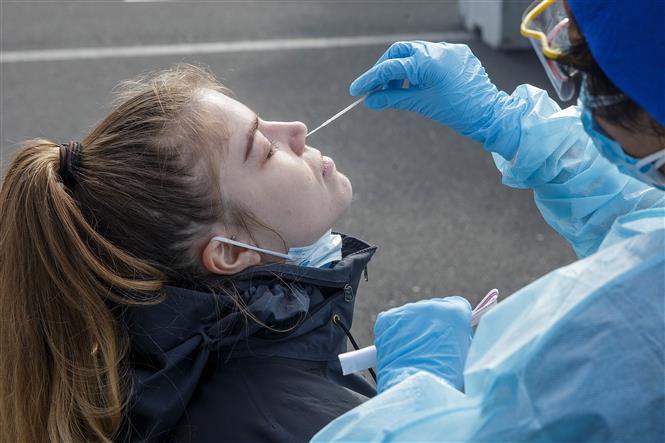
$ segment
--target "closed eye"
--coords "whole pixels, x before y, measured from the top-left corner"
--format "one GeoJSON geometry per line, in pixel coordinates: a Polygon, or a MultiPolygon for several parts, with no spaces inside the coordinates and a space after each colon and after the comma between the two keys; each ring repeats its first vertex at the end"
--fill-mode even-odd
{"type": "Polygon", "coordinates": [[[266,159],[266,160],[271,158],[279,149],[276,144],[275,142],[271,141],[270,143],[270,147],[267,154],[266,159]]]}

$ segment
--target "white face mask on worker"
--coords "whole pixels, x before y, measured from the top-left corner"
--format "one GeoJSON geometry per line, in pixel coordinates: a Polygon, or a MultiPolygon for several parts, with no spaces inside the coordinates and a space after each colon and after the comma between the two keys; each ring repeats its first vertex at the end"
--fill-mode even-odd
{"type": "Polygon", "coordinates": [[[326,267],[333,262],[341,260],[342,256],[342,237],[338,234],[332,234],[332,230],[328,230],[322,237],[312,244],[304,247],[289,248],[286,254],[266,249],[261,248],[231,239],[219,236],[213,237],[210,241],[217,241],[239,247],[241,247],[261,253],[278,257],[285,259],[287,263],[299,266],[321,268],[326,267]]]}

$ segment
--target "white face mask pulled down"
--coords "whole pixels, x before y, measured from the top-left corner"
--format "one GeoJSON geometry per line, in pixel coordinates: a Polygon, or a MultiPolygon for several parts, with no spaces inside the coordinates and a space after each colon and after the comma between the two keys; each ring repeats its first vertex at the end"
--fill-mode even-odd
{"type": "Polygon", "coordinates": [[[328,230],[322,237],[312,244],[304,247],[289,248],[286,254],[258,247],[234,240],[219,236],[213,237],[210,241],[216,241],[252,250],[260,253],[279,257],[285,259],[287,263],[305,267],[324,268],[329,267],[333,262],[341,260],[342,256],[342,237],[338,234],[332,234],[332,230],[328,230]]]}

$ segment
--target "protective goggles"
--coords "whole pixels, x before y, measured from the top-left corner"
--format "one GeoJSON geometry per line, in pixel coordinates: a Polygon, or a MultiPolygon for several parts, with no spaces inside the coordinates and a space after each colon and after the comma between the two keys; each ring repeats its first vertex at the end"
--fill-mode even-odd
{"type": "Polygon", "coordinates": [[[563,101],[571,100],[575,94],[578,82],[576,78],[578,71],[567,64],[560,63],[566,53],[572,46],[569,37],[570,18],[565,8],[562,0],[536,0],[525,11],[520,28],[521,34],[529,39],[534,49],[559,97],[563,101]]]}

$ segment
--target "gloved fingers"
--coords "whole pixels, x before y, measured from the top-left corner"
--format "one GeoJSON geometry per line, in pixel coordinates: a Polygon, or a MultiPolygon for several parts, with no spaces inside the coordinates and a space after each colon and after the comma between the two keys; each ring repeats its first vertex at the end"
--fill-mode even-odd
{"type": "Polygon", "coordinates": [[[351,95],[358,96],[378,88],[387,84],[391,81],[401,81],[408,80],[413,85],[417,85],[418,81],[414,66],[414,60],[410,57],[408,58],[392,59],[381,62],[370,69],[351,83],[349,91],[351,95]]]}
{"type": "Polygon", "coordinates": [[[470,325],[472,314],[472,308],[470,303],[466,298],[459,296],[450,296],[446,297],[440,297],[427,300],[423,300],[419,302],[427,302],[427,309],[431,310],[431,312],[439,312],[446,315],[448,322],[457,324],[462,327],[470,325]]]}
{"type": "Polygon", "coordinates": [[[451,296],[443,298],[436,299],[446,304],[447,309],[455,312],[462,322],[464,324],[470,325],[472,314],[472,308],[470,302],[466,298],[459,296],[451,296]]]}
{"type": "Polygon", "coordinates": [[[411,56],[415,53],[414,42],[404,41],[400,41],[392,44],[377,61],[375,64],[376,65],[386,60],[396,58],[403,58],[411,56]]]}
{"type": "Polygon", "coordinates": [[[392,308],[388,310],[379,313],[375,322],[374,327],[375,343],[386,331],[390,329],[392,325],[398,323],[405,314],[405,310],[416,303],[409,303],[404,305],[392,308]]]}
{"type": "Polygon", "coordinates": [[[471,310],[470,304],[463,297],[447,297],[419,301],[401,306],[379,314],[375,326],[375,344],[377,352],[377,372],[380,392],[391,385],[393,381],[401,379],[404,371],[411,372],[423,370],[442,378],[457,389],[462,389],[464,385],[463,371],[470,344],[471,330],[470,322],[471,310]]]}
{"type": "Polygon", "coordinates": [[[457,306],[462,309],[471,311],[472,309],[470,302],[464,297],[455,295],[454,296],[440,297],[430,299],[437,302],[449,303],[457,306]]]}
{"type": "Polygon", "coordinates": [[[403,323],[411,324],[415,322],[426,323],[429,321],[442,324],[441,327],[453,325],[457,327],[466,328],[470,329],[472,310],[470,303],[465,298],[457,296],[450,297],[427,299],[393,308],[387,311],[379,313],[374,328],[375,337],[379,337],[394,326],[403,323]]]}
{"type": "MultiPolygon", "coordinates": [[[[383,62],[390,59],[410,57],[416,52],[416,48],[414,46],[414,42],[400,41],[392,44],[382,55],[377,61],[374,66],[378,65],[383,62]]],[[[403,80],[392,80],[388,82],[387,88],[390,89],[401,87],[403,80]]],[[[372,89],[372,88],[356,94],[353,84],[350,89],[352,95],[360,95],[372,89]]]]}
{"type": "Polygon", "coordinates": [[[384,89],[389,90],[395,89],[399,89],[403,87],[404,81],[405,80],[392,80],[390,81],[389,81],[384,89]]]}
{"type": "Polygon", "coordinates": [[[397,89],[387,89],[370,94],[365,100],[365,104],[368,108],[378,110],[389,108],[394,108],[406,110],[412,110],[411,108],[414,104],[414,100],[417,100],[415,96],[420,90],[413,88],[403,89],[399,88],[397,89]]]}

